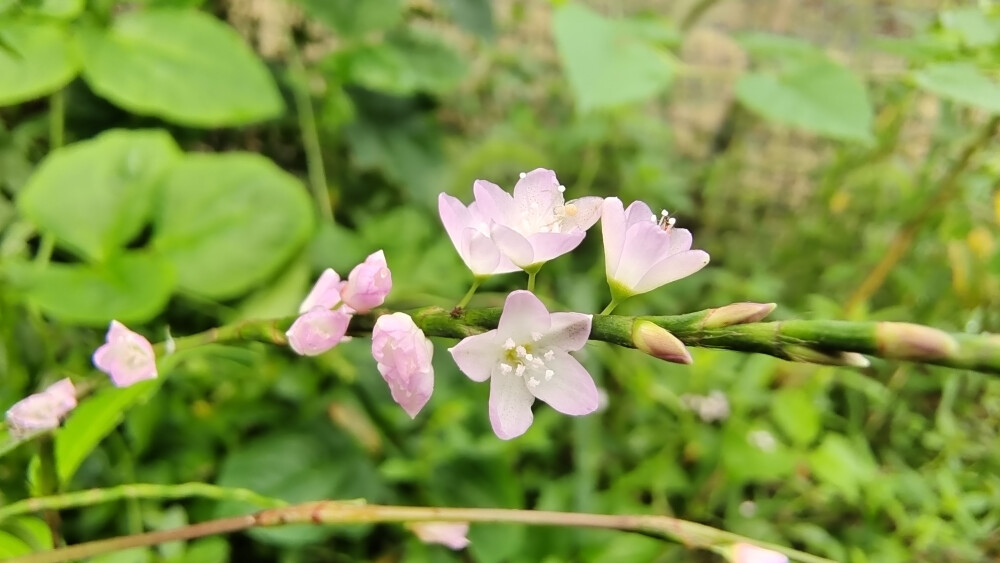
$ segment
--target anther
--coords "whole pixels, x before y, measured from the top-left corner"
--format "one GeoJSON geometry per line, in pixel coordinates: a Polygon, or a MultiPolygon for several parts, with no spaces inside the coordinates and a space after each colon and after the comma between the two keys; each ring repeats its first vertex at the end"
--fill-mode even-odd
{"type": "Polygon", "coordinates": [[[518,364],[514,371],[515,375],[521,378],[524,374],[526,369],[524,365],[522,364],[518,364]]]}
{"type": "Polygon", "coordinates": [[[536,331],[531,333],[531,338],[534,342],[538,342],[542,338],[542,334],[541,333],[536,331]]]}
{"type": "Polygon", "coordinates": [[[554,371],[550,369],[546,370],[545,369],[544,376],[546,381],[550,381],[554,375],[554,371]]]}
{"type": "Polygon", "coordinates": [[[566,187],[563,185],[559,185],[558,187],[558,191],[561,193],[563,193],[566,191],[566,187]]]}
{"type": "Polygon", "coordinates": [[[526,173],[522,172],[519,174],[519,178],[524,179],[526,177],[526,173]]]}
{"type": "Polygon", "coordinates": [[[515,344],[512,338],[507,338],[503,345],[504,349],[509,351],[514,349],[515,348],[515,344]]]}

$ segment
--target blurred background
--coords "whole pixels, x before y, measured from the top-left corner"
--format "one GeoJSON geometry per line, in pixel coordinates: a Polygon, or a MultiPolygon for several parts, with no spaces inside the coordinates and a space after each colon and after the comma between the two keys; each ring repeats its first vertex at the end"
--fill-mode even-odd
{"type": "MultiPolygon", "coordinates": [[[[703,272],[626,303],[617,314],[675,314],[747,300],[780,304],[773,317],[912,321],[954,331],[1000,331],[1000,157],[996,137],[1000,98],[1000,7],[991,2],[856,0],[535,1],[521,0],[0,0],[0,406],[5,407],[60,377],[100,380],[89,361],[112,317],[158,341],[242,319],[292,315],[320,270],[332,266],[343,275],[372,251],[384,249],[394,276],[393,307],[453,306],[472,282],[436,217],[436,197],[443,190],[468,202],[477,177],[512,188],[520,171],[553,168],[571,196],[613,195],[668,209],[713,258],[703,272]]],[[[763,356],[693,349],[694,366],[677,366],[594,342],[581,357],[608,396],[600,413],[574,420],[541,405],[526,436],[503,443],[489,430],[486,388],[463,377],[438,342],[435,395],[414,422],[393,403],[362,338],[311,360],[265,345],[208,346],[163,360],[160,380],[122,390],[103,389],[80,406],[55,436],[60,491],[134,483],[214,482],[292,501],[361,497],[380,503],[668,514],[847,562],[990,561],[1000,556],[1000,383],[983,374],[877,361],[863,370],[794,364],[763,356]]],[[[93,559],[106,563],[169,561],[410,561],[419,562],[722,561],[719,556],[622,533],[476,525],[465,553],[422,544],[398,526],[291,527],[167,544],[93,559]]],[[[63,532],[70,543],[176,526],[253,509],[240,502],[128,500],[63,512],[63,532]]],[[[537,290],[563,309],[596,313],[608,302],[600,240],[595,230],[578,251],[544,266],[537,290]]],[[[30,443],[0,457],[0,503],[39,493],[36,449],[30,443]]],[[[0,520],[0,553],[24,553],[52,541],[38,517],[0,520]]],[[[515,273],[490,280],[471,305],[496,305],[526,279],[515,273]]]]}

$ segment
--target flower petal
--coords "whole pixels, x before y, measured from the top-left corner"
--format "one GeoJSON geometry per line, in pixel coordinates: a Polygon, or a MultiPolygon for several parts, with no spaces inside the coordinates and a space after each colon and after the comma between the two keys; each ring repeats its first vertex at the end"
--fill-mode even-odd
{"type": "Polygon", "coordinates": [[[514,205],[514,201],[511,195],[495,184],[484,180],[475,180],[473,187],[475,202],[484,219],[506,224],[511,216],[514,205]]]}
{"type": "Polygon", "coordinates": [[[430,544],[440,544],[459,551],[469,545],[470,541],[467,536],[470,526],[468,522],[414,522],[406,525],[422,542],[430,544]]]}
{"type": "Polygon", "coordinates": [[[494,241],[474,228],[470,227],[463,230],[459,253],[469,269],[477,276],[487,276],[497,272],[502,256],[494,241]]]}
{"type": "Polygon", "coordinates": [[[522,268],[527,267],[538,262],[535,259],[532,245],[525,237],[516,231],[506,226],[498,224],[493,224],[491,231],[491,238],[495,242],[501,253],[507,257],[513,263],[522,268]]]}
{"type": "Polygon", "coordinates": [[[327,268],[323,272],[314,285],[310,292],[300,305],[299,312],[301,314],[315,307],[330,308],[334,307],[341,299],[340,289],[341,283],[339,274],[331,268],[327,268]]]}
{"type": "Polygon", "coordinates": [[[498,324],[498,338],[497,349],[508,338],[512,338],[516,342],[523,342],[530,341],[532,333],[546,334],[551,328],[551,317],[544,305],[532,292],[524,290],[517,290],[510,293],[507,297],[498,324]]]}
{"type": "Polygon", "coordinates": [[[657,216],[647,204],[641,201],[634,201],[625,211],[626,218],[625,223],[627,228],[642,222],[650,222],[657,223],[657,216]]]}
{"type": "Polygon", "coordinates": [[[537,343],[538,348],[554,348],[565,351],[573,351],[581,349],[588,341],[592,326],[592,315],[569,312],[557,312],[550,315],[551,326],[548,332],[543,334],[542,338],[537,343]]]}
{"type": "Polygon", "coordinates": [[[643,222],[631,226],[626,233],[622,254],[616,268],[609,278],[633,290],[636,285],[655,263],[666,256],[666,252],[669,246],[670,238],[658,225],[652,222],[643,222]]]}
{"type": "Polygon", "coordinates": [[[92,356],[92,361],[97,368],[109,375],[114,385],[120,387],[126,387],[143,380],[152,379],[158,377],[155,355],[153,348],[149,341],[141,335],[132,331],[118,321],[112,320],[106,338],[106,343],[98,348],[92,356]]]}
{"type": "Polygon", "coordinates": [[[569,252],[578,247],[585,237],[585,231],[575,228],[568,232],[558,233],[547,233],[541,232],[530,235],[527,239],[532,248],[533,263],[528,265],[542,263],[553,259],[569,252]]]}
{"type": "Polygon", "coordinates": [[[433,346],[409,315],[398,312],[391,314],[381,315],[376,321],[372,330],[372,354],[377,363],[377,368],[389,387],[393,398],[413,419],[428,401],[434,390],[433,346]]]}
{"type": "Polygon", "coordinates": [[[612,278],[617,268],[624,248],[626,227],[626,214],[621,200],[615,196],[604,199],[601,216],[603,244],[605,253],[606,271],[608,279],[612,278]]]}
{"type": "Polygon", "coordinates": [[[567,353],[557,352],[553,358],[547,362],[547,368],[554,372],[550,378],[533,374],[539,382],[535,387],[529,387],[530,392],[539,399],[545,402],[561,413],[569,415],[584,415],[594,412],[598,407],[598,392],[592,377],[578,361],[567,353]]]}
{"type": "Polygon", "coordinates": [[[562,222],[563,229],[566,230],[575,227],[585,231],[594,225],[602,216],[602,209],[604,202],[603,198],[592,196],[588,196],[568,201],[566,207],[571,205],[575,207],[575,211],[573,215],[566,215],[562,222]]]}
{"type": "MultiPolygon", "coordinates": [[[[392,287],[392,277],[383,250],[379,250],[367,257],[365,261],[352,269],[346,283],[340,291],[340,299],[353,310],[359,313],[365,313],[383,304],[392,287]]],[[[335,303],[326,308],[332,307],[335,303]]]]}
{"type": "Polygon", "coordinates": [[[318,355],[333,348],[343,340],[352,316],[342,308],[334,310],[317,307],[297,317],[286,333],[289,345],[297,354],[311,356],[318,355]]]}
{"type": "Polygon", "coordinates": [[[672,228],[667,232],[670,238],[670,242],[668,246],[668,255],[673,255],[685,251],[690,250],[693,242],[692,234],[689,230],[681,228],[672,228]]]}
{"type": "Polygon", "coordinates": [[[513,199],[516,207],[515,211],[519,213],[534,213],[538,210],[549,210],[563,202],[563,197],[558,188],[559,182],[554,172],[548,169],[538,168],[527,173],[516,184],[513,191],[513,199]]]}
{"type": "Polygon", "coordinates": [[[461,371],[473,381],[482,382],[489,378],[494,368],[500,359],[502,349],[497,330],[492,330],[482,334],[466,337],[453,347],[448,350],[461,371]]]}
{"type": "Polygon", "coordinates": [[[495,367],[492,374],[489,402],[489,409],[491,424],[496,435],[504,441],[521,435],[527,431],[533,421],[531,406],[534,401],[534,397],[528,390],[523,377],[519,377],[511,373],[506,374],[502,373],[499,367],[495,367]]]}
{"type": "Polygon", "coordinates": [[[700,250],[688,250],[668,257],[653,265],[648,271],[632,288],[638,293],[645,293],[666,284],[688,276],[698,271],[708,264],[710,259],[707,252],[700,250]]]}
{"type": "Polygon", "coordinates": [[[469,210],[461,201],[454,197],[442,192],[439,196],[439,214],[446,231],[453,243],[457,251],[462,252],[461,244],[463,232],[467,227],[471,226],[472,218],[469,210]]]}

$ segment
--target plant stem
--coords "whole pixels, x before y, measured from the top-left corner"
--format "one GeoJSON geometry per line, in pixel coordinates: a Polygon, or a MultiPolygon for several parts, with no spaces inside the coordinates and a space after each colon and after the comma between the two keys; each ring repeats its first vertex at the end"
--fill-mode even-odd
{"type": "Polygon", "coordinates": [[[534,293],[537,270],[534,271],[529,271],[528,273],[527,290],[534,293]]]}
{"type": "Polygon", "coordinates": [[[476,276],[471,284],[470,288],[456,306],[456,308],[460,309],[465,307],[471,300],[474,295],[478,289],[483,280],[483,278],[476,276]]]}
{"type": "Polygon", "coordinates": [[[613,298],[600,314],[600,315],[604,316],[608,315],[620,304],[619,301],[613,298]]]}
{"type": "Polygon", "coordinates": [[[693,522],[657,515],[615,515],[490,508],[443,508],[371,505],[356,502],[321,501],[261,511],[257,514],[216,520],[174,529],[96,541],[10,559],[7,563],[59,563],[130,548],[244,530],[251,528],[310,523],[331,525],[369,523],[438,522],[481,522],[614,529],[641,533],[677,542],[691,548],[716,549],[739,542],[746,542],[782,553],[801,563],[833,563],[830,560],[778,545],[754,541],[738,535],[693,522]]]}
{"type": "Polygon", "coordinates": [[[882,286],[893,269],[908,251],[921,228],[934,213],[945,206],[960,193],[958,181],[971,162],[973,156],[996,135],[1000,122],[1000,116],[993,116],[969,141],[963,148],[958,157],[947,171],[932,194],[918,213],[905,223],[894,236],[887,250],[877,264],[869,273],[846,302],[845,309],[848,315],[870,299],[882,286]]]}
{"type": "Polygon", "coordinates": [[[307,71],[297,48],[293,45],[289,52],[289,61],[292,74],[290,82],[293,94],[301,137],[305,154],[309,183],[321,217],[332,225],[334,221],[333,208],[327,183],[322,151],[311,96],[309,92],[307,71]]]}
{"type": "MultiPolygon", "coordinates": [[[[39,452],[39,491],[43,497],[51,495],[58,491],[59,486],[56,463],[54,438],[50,435],[46,435],[38,442],[39,452]]],[[[49,508],[44,511],[44,519],[51,533],[53,545],[58,546],[64,545],[61,535],[61,519],[57,510],[49,508]]]]}

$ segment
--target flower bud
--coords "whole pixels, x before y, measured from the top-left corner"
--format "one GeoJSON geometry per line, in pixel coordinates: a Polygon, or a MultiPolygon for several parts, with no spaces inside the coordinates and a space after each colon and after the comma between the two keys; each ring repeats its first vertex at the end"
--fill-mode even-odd
{"type": "Polygon", "coordinates": [[[332,310],[317,306],[297,318],[286,333],[289,345],[295,352],[301,355],[312,356],[321,354],[331,349],[344,340],[352,315],[341,309],[332,310]]]}
{"type": "Polygon", "coordinates": [[[776,307],[775,303],[740,302],[723,306],[710,311],[702,323],[702,328],[710,329],[727,327],[733,325],[758,322],[770,314],[776,307]]]}
{"type": "Polygon", "coordinates": [[[741,542],[733,545],[730,558],[733,563],[789,563],[789,558],[781,553],[746,543],[741,542]]]}
{"type": "Polygon", "coordinates": [[[390,389],[393,398],[412,418],[416,416],[430,398],[434,387],[434,375],[432,363],[433,349],[432,343],[416,325],[408,314],[398,313],[379,316],[372,330],[372,354],[377,363],[377,367],[390,389]]]}
{"type": "Polygon", "coordinates": [[[141,335],[129,329],[120,322],[113,320],[106,335],[106,343],[98,348],[93,355],[92,360],[96,367],[109,375],[114,385],[118,387],[127,387],[140,381],[156,378],[158,375],[154,350],[149,341],[141,335]]]}
{"type": "Polygon", "coordinates": [[[877,349],[885,357],[921,361],[937,360],[947,358],[957,354],[959,345],[948,333],[932,328],[909,323],[893,322],[879,322],[876,327],[875,336],[877,349]]]}
{"type": "Polygon", "coordinates": [[[870,366],[870,361],[864,356],[855,352],[835,351],[828,351],[797,345],[785,345],[782,349],[786,354],[788,359],[792,361],[825,365],[865,368],[870,366]]]}
{"type": "Polygon", "coordinates": [[[468,522],[413,522],[406,525],[422,542],[430,544],[440,544],[459,551],[469,545],[470,541],[467,537],[469,526],[468,522]]]}
{"type": "Polygon", "coordinates": [[[383,304],[392,286],[391,273],[387,265],[383,251],[379,250],[367,257],[365,261],[354,268],[350,273],[348,279],[341,289],[341,298],[345,304],[359,313],[365,313],[383,304]]]}
{"type": "Polygon", "coordinates": [[[683,343],[667,330],[650,321],[639,319],[634,322],[632,332],[633,345],[638,349],[650,355],[669,362],[684,364],[691,364],[693,361],[688,351],[683,343]]]}
{"type": "Polygon", "coordinates": [[[16,438],[23,437],[33,432],[53,429],[59,426],[61,421],[77,404],[74,386],[69,379],[65,378],[51,385],[43,391],[31,395],[14,404],[6,413],[6,422],[11,434],[16,438]]]}

